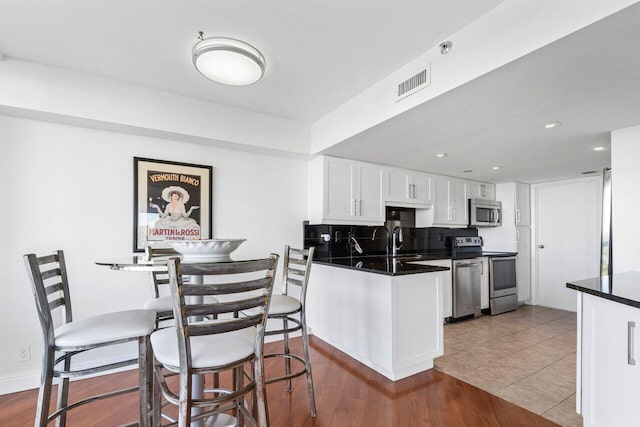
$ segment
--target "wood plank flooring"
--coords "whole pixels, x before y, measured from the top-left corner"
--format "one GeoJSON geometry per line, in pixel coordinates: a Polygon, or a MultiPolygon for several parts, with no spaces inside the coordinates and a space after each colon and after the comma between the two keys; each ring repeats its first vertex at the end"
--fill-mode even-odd
{"type": "MultiPolygon", "coordinates": [[[[294,379],[292,393],[286,392],[284,383],[271,384],[267,391],[271,427],[366,427],[489,426],[558,426],[552,422],[480,389],[434,369],[394,382],[387,379],[315,337],[310,337],[318,416],[313,419],[309,414],[305,380],[301,377],[294,379]]],[[[75,409],[68,415],[68,426],[117,426],[135,419],[137,412],[137,394],[130,394],[75,409]]],[[[33,425],[37,389],[0,396],[0,426],[8,427],[33,425]]],[[[72,397],[136,383],[136,370],[71,383],[72,397]]],[[[268,375],[277,375],[280,370],[281,360],[271,359],[265,364],[268,375]]],[[[266,351],[276,351],[278,343],[266,344],[266,351]]],[[[297,338],[291,347],[299,352],[300,342],[297,338]]]]}

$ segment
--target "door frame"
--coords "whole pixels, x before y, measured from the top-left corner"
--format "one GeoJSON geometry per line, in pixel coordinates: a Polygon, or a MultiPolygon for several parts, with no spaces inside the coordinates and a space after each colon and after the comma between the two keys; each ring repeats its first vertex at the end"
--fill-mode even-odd
{"type": "MultiPolygon", "coordinates": [[[[538,222],[539,218],[538,211],[538,192],[540,188],[555,186],[561,183],[582,182],[598,182],[602,187],[602,173],[589,177],[554,181],[537,184],[531,184],[530,202],[531,216],[531,234],[530,238],[531,262],[531,294],[530,305],[539,305],[539,261],[537,249],[539,234],[539,227],[538,222]]],[[[597,209],[599,213],[599,223],[601,223],[602,207],[602,191],[597,191],[597,209]]]]}

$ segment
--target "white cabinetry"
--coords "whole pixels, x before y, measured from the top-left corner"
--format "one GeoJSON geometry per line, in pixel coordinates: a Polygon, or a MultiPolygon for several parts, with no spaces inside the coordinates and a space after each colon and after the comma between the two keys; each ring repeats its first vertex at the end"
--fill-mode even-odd
{"type": "Polygon", "coordinates": [[[466,182],[466,190],[467,198],[476,199],[495,200],[495,184],[471,181],[466,182]]]}
{"type": "Polygon", "coordinates": [[[408,206],[419,205],[432,205],[431,176],[427,174],[400,169],[390,168],[385,169],[385,201],[396,206],[410,205],[408,206]]]}
{"type": "Polygon", "coordinates": [[[336,158],[320,157],[309,162],[309,213],[311,223],[332,223],[381,225],[385,219],[385,212],[383,198],[383,168],[377,165],[336,158]]]}
{"type": "Polygon", "coordinates": [[[481,309],[489,309],[489,259],[486,257],[481,257],[480,259],[482,264],[481,275],[481,280],[480,284],[481,288],[481,309]]]}
{"type": "Polygon", "coordinates": [[[467,205],[466,186],[463,180],[442,176],[435,176],[434,194],[434,224],[441,225],[468,225],[468,220],[467,205]]]}
{"type": "Polygon", "coordinates": [[[517,287],[518,301],[520,302],[529,300],[531,297],[531,252],[531,232],[529,227],[523,226],[516,226],[516,250],[518,253],[516,264],[516,271],[517,287]]]}
{"type": "Polygon", "coordinates": [[[640,342],[640,309],[625,305],[581,292],[582,302],[581,314],[582,336],[582,344],[580,348],[582,384],[582,413],[585,426],[614,426],[618,427],[637,426],[640,419],[640,342]],[[635,365],[629,363],[635,358],[635,365]]]}
{"type": "MultiPolygon", "coordinates": [[[[445,267],[449,268],[451,270],[446,272],[448,274],[443,274],[441,278],[443,284],[442,291],[442,306],[443,320],[452,316],[452,261],[449,259],[439,259],[441,260],[418,261],[411,263],[415,264],[445,267]]],[[[488,269],[487,272],[488,277],[488,269]]]]}
{"type": "Polygon", "coordinates": [[[515,184],[515,225],[520,226],[531,226],[530,203],[530,186],[531,185],[517,182],[515,184]]]}
{"type": "Polygon", "coordinates": [[[317,264],[311,269],[306,311],[308,324],[314,335],[390,379],[395,381],[432,368],[434,358],[443,355],[443,327],[441,305],[442,280],[452,274],[448,271],[392,276],[317,264]]]}

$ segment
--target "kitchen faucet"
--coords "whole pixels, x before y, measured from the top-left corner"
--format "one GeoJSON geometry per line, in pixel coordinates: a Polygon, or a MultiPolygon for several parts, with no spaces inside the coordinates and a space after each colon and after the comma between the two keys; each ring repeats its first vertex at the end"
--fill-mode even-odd
{"type": "Polygon", "coordinates": [[[392,254],[394,257],[398,255],[397,251],[402,248],[403,239],[402,230],[399,226],[397,226],[393,229],[392,242],[392,254]],[[400,243],[400,245],[397,244],[400,243]]]}
{"type": "Polygon", "coordinates": [[[385,252],[388,257],[389,253],[389,241],[391,237],[391,235],[389,231],[386,227],[376,227],[373,232],[371,240],[375,240],[377,231],[380,229],[382,229],[387,233],[387,237],[385,245],[385,252]]]}
{"type": "Polygon", "coordinates": [[[363,250],[359,243],[356,239],[354,235],[351,233],[350,234],[349,232],[348,239],[349,244],[353,245],[354,249],[360,254],[363,254],[363,250]]]}

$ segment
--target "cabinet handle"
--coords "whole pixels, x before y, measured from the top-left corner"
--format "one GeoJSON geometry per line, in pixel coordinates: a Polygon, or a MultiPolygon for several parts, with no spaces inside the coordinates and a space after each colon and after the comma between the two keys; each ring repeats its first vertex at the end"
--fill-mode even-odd
{"type": "Polygon", "coordinates": [[[520,210],[518,209],[516,209],[516,224],[520,222],[520,210]]]}
{"type": "Polygon", "coordinates": [[[485,184],[481,184],[481,196],[482,198],[486,197],[485,186],[485,184]]]}
{"type": "Polygon", "coordinates": [[[352,199],[352,203],[351,216],[356,216],[357,214],[356,209],[356,205],[357,201],[354,197],[354,199],[352,199]]]}
{"type": "Polygon", "coordinates": [[[456,216],[456,208],[454,207],[452,207],[453,217],[452,215],[452,220],[454,220],[455,222],[456,216]]]}
{"type": "Polygon", "coordinates": [[[452,207],[448,207],[448,218],[446,219],[451,220],[452,220],[452,209],[453,209],[452,207]]]}
{"type": "Polygon", "coordinates": [[[407,199],[411,199],[411,184],[407,183],[406,188],[406,197],[407,199]]]}
{"type": "Polygon", "coordinates": [[[635,342],[634,335],[636,323],[633,321],[629,321],[628,324],[628,365],[636,365],[636,361],[634,357],[635,353],[635,342]]]}
{"type": "Polygon", "coordinates": [[[415,184],[411,184],[410,187],[411,185],[411,198],[414,199],[415,199],[415,184]]]}
{"type": "Polygon", "coordinates": [[[358,201],[358,215],[362,216],[362,201],[360,198],[358,201]]]}
{"type": "Polygon", "coordinates": [[[516,230],[516,243],[519,243],[520,238],[519,234],[520,236],[520,231],[518,230],[516,230]]]}

